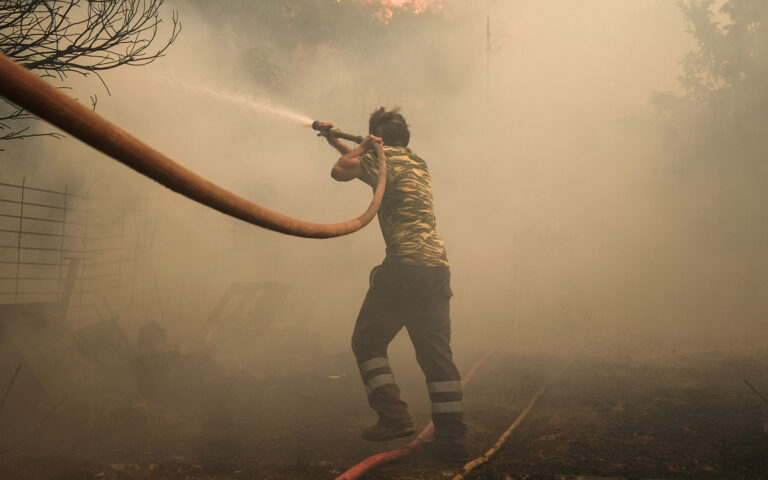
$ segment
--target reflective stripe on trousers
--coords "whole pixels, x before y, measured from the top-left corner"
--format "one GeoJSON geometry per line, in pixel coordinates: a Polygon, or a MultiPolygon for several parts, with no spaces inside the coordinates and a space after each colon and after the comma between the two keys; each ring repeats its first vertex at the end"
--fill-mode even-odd
{"type": "Polygon", "coordinates": [[[389,368],[390,366],[388,359],[385,357],[374,357],[370,359],[363,362],[358,365],[362,375],[374,369],[379,368],[389,368]]]}
{"type": "Polygon", "coordinates": [[[427,383],[427,387],[430,397],[432,405],[432,414],[457,413],[462,412],[462,406],[463,394],[460,380],[450,380],[446,381],[431,382],[427,383]]]}
{"type": "Polygon", "coordinates": [[[385,357],[373,357],[363,362],[358,365],[360,372],[365,384],[366,390],[369,395],[375,390],[385,385],[396,383],[390,367],[389,360],[385,357]]]}

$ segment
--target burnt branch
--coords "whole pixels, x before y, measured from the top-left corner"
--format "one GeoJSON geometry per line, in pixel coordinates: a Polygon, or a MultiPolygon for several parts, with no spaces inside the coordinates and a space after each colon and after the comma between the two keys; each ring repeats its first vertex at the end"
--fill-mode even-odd
{"type": "MultiPolygon", "coordinates": [[[[110,94],[99,72],[124,66],[144,66],[163,56],[179,35],[181,28],[177,12],[172,11],[167,35],[158,39],[163,19],[159,13],[165,0],[12,0],[0,2],[0,51],[12,59],[41,76],[53,78],[65,83],[69,74],[94,75],[110,94]]],[[[29,133],[29,124],[17,128],[12,126],[35,118],[6,102],[0,108],[0,140],[22,139],[37,136],[61,137],[59,134],[43,134],[29,133]],[[2,129],[11,131],[2,136],[2,129]]]]}
{"type": "MultiPolygon", "coordinates": [[[[0,121],[0,142],[12,140],[21,140],[34,137],[49,137],[57,139],[63,138],[62,134],[55,132],[49,132],[43,133],[31,132],[29,123],[38,120],[38,119],[29,113],[4,99],[0,98],[2,105],[0,105],[0,121]],[[16,125],[21,124],[21,126],[16,125]]],[[[5,151],[1,146],[0,151],[5,151]]]]}

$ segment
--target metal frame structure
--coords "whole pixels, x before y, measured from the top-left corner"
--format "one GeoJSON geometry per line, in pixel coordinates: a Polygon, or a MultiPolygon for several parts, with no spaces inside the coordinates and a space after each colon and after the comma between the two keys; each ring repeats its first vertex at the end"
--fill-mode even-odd
{"type": "Polygon", "coordinates": [[[108,295],[112,297],[123,287],[129,287],[125,293],[130,293],[136,272],[143,260],[148,259],[157,219],[153,222],[150,213],[153,209],[147,199],[133,199],[129,200],[92,198],[88,195],[76,194],[66,185],[60,190],[32,186],[25,177],[20,183],[0,182],[0,305],[7,304],[55,303],[60,305],[64,314],[82,321],[89,317],[103,318],[113,315],[105,299],[108,295]]]}
{"type": "Polygon", "coordinates": [[[78,206],[72,205],[87,197],[71,193],[66,185],[62,191],[29,186],[25,177],[20,184],[0,182],[0,303],[29,303],[35,300],[43,304],[61,301],[65,270],[65,259],[84,254],[84,236],[75,232],[84,224],[72,218],[73,212],[78,213],[78,206]]]}

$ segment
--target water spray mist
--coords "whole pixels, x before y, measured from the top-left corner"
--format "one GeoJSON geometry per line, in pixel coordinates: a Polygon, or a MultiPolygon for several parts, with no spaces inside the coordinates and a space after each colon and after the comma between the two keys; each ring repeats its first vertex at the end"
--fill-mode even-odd
{"type": "Polygon", "coordinates": [[[253,110],[258,111],[280,117],[295,124],[303,126],[311,126],[313,123],[312,119],[307,116],[291,110],[285,107],[272,104],[268,102],[257,100],[250,96],[232,93],[202,85],[197,85],[187,84],[185,88],[219,99],[225,100],[253,110]]]}

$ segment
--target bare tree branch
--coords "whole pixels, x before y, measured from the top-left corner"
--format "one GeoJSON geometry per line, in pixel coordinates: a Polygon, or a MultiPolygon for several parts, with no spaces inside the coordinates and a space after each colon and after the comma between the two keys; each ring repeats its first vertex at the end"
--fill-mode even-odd
{"type": "MultiPolygon", "coordinates": [[[[177,12],[173,11],[170,18],[170,31],[164,41],[157,40],[163,20],[159,13],[165,0],[9,0],[0,2],[0,51],[28,69],[37,71],[40,77],[51,77],[65,83],[69,74],[94,75],[110,94],[100,72],[125,65],[138,66],[146,65],[163,56],[179,35],[181,28],[177,12]]],[[[62,138],[58,133],[29,133],[30,121],[35,118],[6,101],[0,104],[0,140],[15,140],[39,136],[62,138]]],[[[91,99],[92,107],[96,107],[96,99],[94,95],[91,99]]]]}

